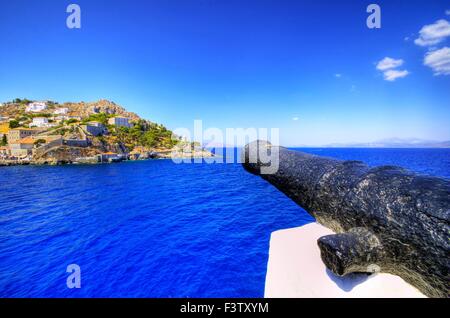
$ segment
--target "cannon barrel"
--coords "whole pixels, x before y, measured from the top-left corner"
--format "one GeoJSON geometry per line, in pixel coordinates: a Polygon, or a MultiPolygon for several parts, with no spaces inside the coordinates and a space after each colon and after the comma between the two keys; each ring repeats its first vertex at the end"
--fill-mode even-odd
{"type": "Polygon", "coordinates": [[[449,293],[450,217],[450,180],[442,178],[420,175],[396,166],[384,166],[372,168],[359,161],[345,161],[313,155],[280,147],[276,147],[264,141],[257,141],[247,145],[242,154],[243,165],[246,170],[265,179],[297,203],[315,218],[317,222],[333,230],[337,234],[321,237],[318,241],[322,260],[331,271],[340,276],[354,272],[373,272],[380,271],[398,275],[429,297],[448,297],[449,293]],[[265,174],[262,168],[273,165],[279,168],[275,171],[265,174]],[[261,154],[272,155],[271,162],[261,159],[261,154]]]}

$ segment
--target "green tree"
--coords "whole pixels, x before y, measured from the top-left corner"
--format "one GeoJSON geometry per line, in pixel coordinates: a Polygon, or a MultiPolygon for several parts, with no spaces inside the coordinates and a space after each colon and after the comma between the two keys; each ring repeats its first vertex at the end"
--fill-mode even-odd
{"type": "Polygon", "coordinates": [[[1,141],[0,142],[0,146],[6,146],[8,143],[6,134],[4,134],[1,141]]]}
{"type": "Polygon", "coordinates": [[[19,121],[15,120],[11,120],[9,123],[9,126],[11,129],[18,128],[20,125],[19,121]]]}
{"type": "Polygon", "coordinates": [[[171,148],[180,140],[174,140],[172,131],[163,126],[140,118],[139,120],[135,121],[130,128],[124,127],[108,126],[108,129],[111,135],[115,136],[120,143],[124,144],[127,148],[131,149],[137,146],[142,146],[150,148],[160,147],[171,148]]]}
{"type": "Polygon", "coordinates": [[[140,139],[140,143],[141,142],[143,146],[149,147],[153,147],[157,146],[157,137],[153,131],[148,131],[144,133],[140,139]]]}
{"type": "Polygon", "coordinates": [[[71,124],[79,122],[78,121],[78,120],[74,118],[70,118],[72,119],[68,119],[68,120],[64,122],[67,124],[71,124]]]}

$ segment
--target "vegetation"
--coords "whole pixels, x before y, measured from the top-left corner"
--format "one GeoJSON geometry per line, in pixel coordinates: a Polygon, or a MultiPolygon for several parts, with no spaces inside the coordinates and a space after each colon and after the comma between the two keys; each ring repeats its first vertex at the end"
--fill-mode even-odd
{"type": "Polygon", "coordinates": [[[49,118],[53,116],[53,115],[48,113],[44,113],[32,114],[30,113],[23,116],[26,118],[30,118],[30,119],[42,117],[49,118]]]}
{"type": "Polygon", "coordinates": [[[113,115],[109,115],[105,113],[100,113],[98,114],[93,114],[86,118],[82,120],[82,124],[85,124],[89,122],[97,122],[101,123],[106,126],[108,123],[108,119],[112,117],[113,117],[113,115]]]}
{"type": "Polygon", "coordinates": [[[33,101],[31,101],[27,99],[23,99],[17,98],[15,99],[11,102],[18,104],[28,104],[32,102],[33,101]]]}
{"type": "Polygon", "coordinates": [[[1,141],[0,142],[0,146],[6,146],[8,143],[6,134],[4,134],[1,141]]]}
{"type": "Polygon", "coordinates": [[[11,129],[12,129],[20,127],[20,125],[19,121],[15,120],[11,120],[9,123],[10,130],[11,129]]]}
{"type": "Polygon", "coordinates": [[[72,118],[70,119],[66,121],[65,120],[65,124],[69,125],[74,123],[78,123],[80,121],[76,120],[78,119],[72,118]]]}
{"type": "Polygon", "coordinates": [[[53,130],[48,134],[53,135],[58,135],[63,136],[67,133],[69,132],[69,128],[63,127],[57,127],[57,128],[53,130]]]}
{"type": "Polygon", "coordinates": [[[46,140],[44,139],[37,139],[34,143],[35,147],[39,147],[41,145],[46,143],[46,140]]]}
{"type": "Polygon", "coordinates": [[[171,148],[177,144],[178,140],[172,138],[173,133],[162,125],[146,121],[141,119],[133,124],[133,126],[129,128],[123,127],[114,127],[109,129],[113,136],[117,137],[118,141],[123,143],[129,150],[137,146],[143,146],[149,148],[156,148],[160,147],[165,148],[171,148]]]}

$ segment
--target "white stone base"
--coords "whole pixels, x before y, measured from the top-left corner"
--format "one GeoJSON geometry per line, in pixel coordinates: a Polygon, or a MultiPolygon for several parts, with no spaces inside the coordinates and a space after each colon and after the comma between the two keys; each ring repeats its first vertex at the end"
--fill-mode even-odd
{"type": "Polygon", "coordinates": [[[330,230],[317,223],[312,223],[301,227],[277,231],[272,233],[270,243],[269,259],[266,278],[265,293],[265,298],[391,298],[422,298],[426,296],[397,276],[383,273],[370,275],[362,274],[351,274],[343,278],[336,276],[326,268],[321,259],[317,239],[325,235],[334,234],[330,230]]]}

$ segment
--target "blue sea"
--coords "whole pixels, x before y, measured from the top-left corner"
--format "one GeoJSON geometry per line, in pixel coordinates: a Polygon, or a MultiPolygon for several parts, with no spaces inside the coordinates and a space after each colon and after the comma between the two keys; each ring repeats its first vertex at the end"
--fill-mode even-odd
{"type": "MultiPolygon", "coordinates": [[[[270,235],[275,230],[299,226],[314,221],[307,213],[262,179],[245,172],[239,164],[175,164],[170,159],[87,166],[30,166],[0,167],[0,297],[263,297],[270,235]],[[78,264],[81,269],[81,289],[68,289],[66,284],[68,264],[78,264]]],[[[384,164],[400,165],[420,173],[450,178],[450,149],[316,149],[301,149],[311,153],[343,159],[362,160],[373,166],[384,164]]]]}

